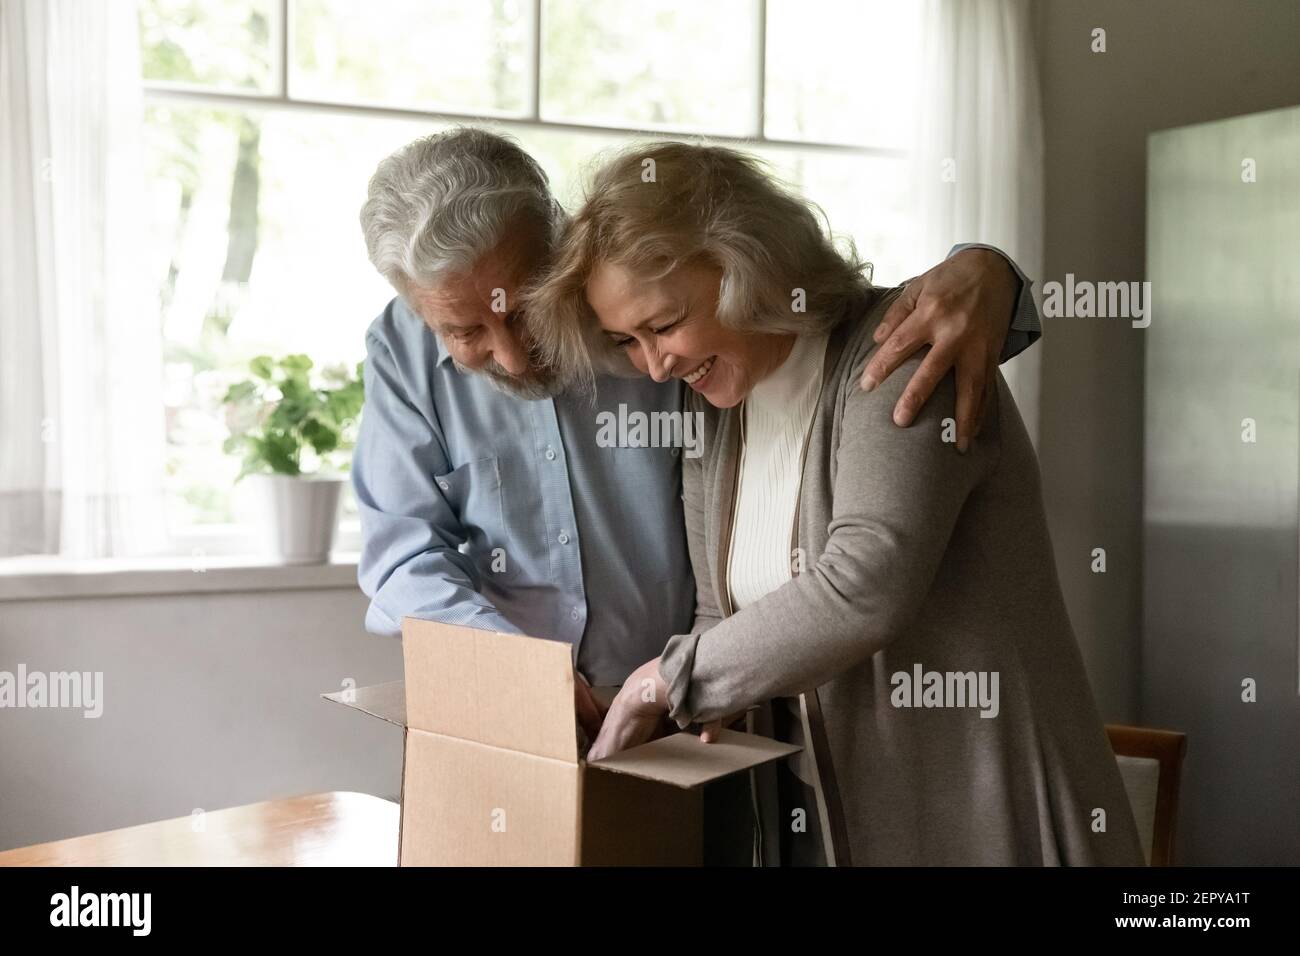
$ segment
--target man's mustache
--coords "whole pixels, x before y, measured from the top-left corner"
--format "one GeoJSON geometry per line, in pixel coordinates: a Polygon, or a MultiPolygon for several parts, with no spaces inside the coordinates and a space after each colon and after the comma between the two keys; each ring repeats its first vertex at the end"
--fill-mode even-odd
{"type": "Polygon", "coordinates": [[[494,359],[488,359],[480,368],[473,369],[453,360],[454,366],[460,371],[467,374],[481,374],[487,377],[499,390],[516,397],[527,400],[539,400],[553,397],[561,391],[556,376],[544,369],[530,365],[528,371],[521,375],[515,375],[510,373],[494,359]]]}

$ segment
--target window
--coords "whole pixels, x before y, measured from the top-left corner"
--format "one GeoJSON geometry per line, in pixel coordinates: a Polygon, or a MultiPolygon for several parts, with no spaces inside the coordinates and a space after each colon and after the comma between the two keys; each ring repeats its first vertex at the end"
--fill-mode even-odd
{"type": "MultiPolygon", "coordinates": [[[[254,354],[307,352],[318,365],[361,360],[365,327],[394,293],[368,264],[357,218],[369,177],[380,159],[413,138],[457,122],[492,122],[522,142],[548,170],[560,200],[572,205],[599,154],[643,134],[702,137],[757,152],[824,209],[834,229],[874,263],[877,281],[895,281],[914,273],[914,220],[903,161],[910,134],[911,104],[896,78],[920,49],[915,5],[873,0],[715,0],[707,4],[681,0],[367,0],[140,0],[152,268],[165,351],[169,520],[177,549],[238,550],[248,547],[247,508],[233,482],[239,463],[221,451],[226,432],[217,399],[254,354]]],[[[346,493],[340,548],[358,545],[355,506],[346,493]]]]}

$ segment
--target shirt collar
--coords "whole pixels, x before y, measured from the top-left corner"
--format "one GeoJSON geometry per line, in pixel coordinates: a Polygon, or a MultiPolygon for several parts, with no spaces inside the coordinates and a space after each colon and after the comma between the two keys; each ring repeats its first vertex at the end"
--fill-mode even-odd
{"type": "Polygon", "coordinates": [[[435,367],[441,367],[451,362],[452,357],[439,336],[430,329],[415,311],[402,297],[398,296],[396,301],[400,304],[401,310],[405,312],[407,321],[413,323],[419,327],[421,333],[430,337],[435,357],[435,367]]]}
{"type": "MultiPolygon", "coordinates": [[[[440,337],[425,326],[425,331],[430,335],[433,340],[436,358],[435,363],[435,367],[442,367],[452,362],[452,356],[443,343],[440,337]]],[[[421,321],[417,316],[416,321],[421,321]]]]}

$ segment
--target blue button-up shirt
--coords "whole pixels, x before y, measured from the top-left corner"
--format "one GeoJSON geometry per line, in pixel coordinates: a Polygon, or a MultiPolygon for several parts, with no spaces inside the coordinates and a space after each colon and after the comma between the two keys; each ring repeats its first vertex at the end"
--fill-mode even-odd
{"type": "MultiPolygon", "coordinates": [[[[685,538],[680,482],[681,448],[603,447],[597,415],[602,411],[627,414],[682,410],[682,384],[645,379],[600,378],[595,394],[530,401],[500,393],[484,375],[460,372],[430,329],[397,297],[371,325],[366,335],[365,406],[352,465],[352,477],[364,538],[357,579],[371,600],[366,617],[367,631],[398,636],[402,617],[409,616],[563,641],[572,645],[576,666],[593,685],[620,685],[637,666],[659,655],[670,636],[689,631],[693,620],[695,588],[685,538]]],[[[1035,341],[1041,330],[1028,279],[1011,263],[1023,284],[1003,356],[1004,361],[1035,341]]]]}
{"type": "Polygon", "coordinates": [[[484,375],[461,373],[429,328],[399,299],[394,299],[367,331],[366,400],[351,472],[364,535],[358,582],[371,600],[365,622],[369,632],[397,636],[403,615],[564,641],[574,648],[575,664],[592,684],[621,684],[635,667],[660,654],[669,636],[691,629],[695,588],[686,545],[680,483],[680,448],[602,446],[596,414],[604,409],[647,413],[682,407],[681,384],[644,379],[601,378],[595,394],[528,401],[499,392],[484,375]]]}

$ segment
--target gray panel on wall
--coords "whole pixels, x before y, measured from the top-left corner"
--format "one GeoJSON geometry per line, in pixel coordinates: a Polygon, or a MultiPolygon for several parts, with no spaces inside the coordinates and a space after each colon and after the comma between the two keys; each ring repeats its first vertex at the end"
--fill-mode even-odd
{"type": "Polygon", "coordinates": [[[1146,345],[1144,629],[1142,651],[1142,724],[1184,731],[1189,735],[1179,820],[1178,862],[1190,864],[1300,864],[1300,720],[1297,611],[1297,463],[1300,458],[1300,108],[1268,112],[1152,134],[1148,152],[1148,271],[1154,308],[1146,345]],[[1244,679],[1257,685],[1257,703],[1242,701],[1244,679]],[[1243,440],[1246,419],[1254,420],[1255,441],[1243,440]],[[1252,162],[1255,182],[1243,182],[1243,162],[1252,162]]]}

